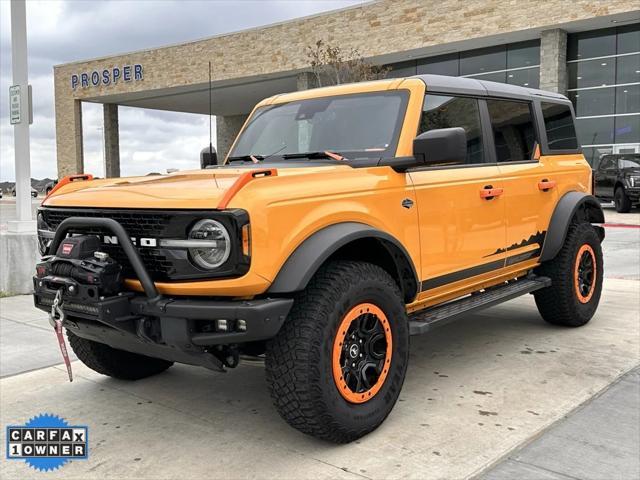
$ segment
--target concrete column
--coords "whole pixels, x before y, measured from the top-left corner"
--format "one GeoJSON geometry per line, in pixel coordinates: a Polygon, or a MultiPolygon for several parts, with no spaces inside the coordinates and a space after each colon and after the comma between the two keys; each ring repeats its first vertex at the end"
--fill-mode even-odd
{"type": "Polygon", "coordinates": [[[216,116],[216,127],[217,147],[218,163],[222,163],[241,128],[249,115],[233,115],[231,116],[216,116]]]}
{"type": "Polygon", "coordinates": [[[105,163],[105,176],[108,178],[120,177],[120,162],[119,141],[118,104],[103,104],[104,133],[105,163]]]}
{"type": "Polygon", "coordinates": [[[540,89],[556,92],[565,95],[567,94],[567,81],[568,83],[566,56],[567,52],[567,31],[560,29],[545,30],[541,34],[540,65],[540,89]]]}
{"type": "Polygon", "coordinates": [[[62,95],[58,94],[58,82],[56,82],[56,104],[55,108],[56,118],[56,138],[57,156],[58,178],[73,174],[84,173],[83,148],[82,115],[82,102],[78,100],[66,98],[63,100],[62,95]]]}

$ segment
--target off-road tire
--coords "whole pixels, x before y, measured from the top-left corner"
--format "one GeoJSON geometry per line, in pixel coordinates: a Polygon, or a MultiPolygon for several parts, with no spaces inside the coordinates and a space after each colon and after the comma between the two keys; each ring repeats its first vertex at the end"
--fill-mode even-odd
{"type": "Polygon", "coordinates": [[[70,345],[76,355],[85,365],[98,373],[122,380],[136,380],[148,377],[162,372],[172,366],[173,362],[137,354],[113,348],[105,344],[82,338],[67,330],[67,336],[70,345]]]}
{"type": "Polygon", "coordinates": [[[339,261],[330,263],[319,270],[304,291],[298,294],[288,317],[277,336],[267,344],[266,361],[266,376],[272,398],[278,412],[288,424],[306,434],[335,443],[346,443],[356,440],[377,428],[391,411],[397,400],[403,383],[408,363],[409,345],[408,319],[399,287],[390,275],[380,267],[365,262],[339,261]],[[390,365],[377,393],[362,403],[350,403],[340,394],[333,372],[334,342],[347,312],[366,302],[379,307],[388,320],[392,339],[390,365]]]}
{"type": "Polygon", "coordinates": [[[551,278],[552,286],[534,292],[535,301],[539,311],[544,320],[552,324],[573,327],[585,325],[593,316],[597,308],[601,296],[603,277],[603,259],[600,240],[596,231],[590,223],[572,223],[569,227],[563,247],[554,259],[544,263],[535,270],[537,274],[551,278]],[[593,277],[595,282],[588,301],[584,301],[588,296],[582,296],[582,302],[577,290],[576,263],[582,247],[591,251],[595,258],[596,271],[593,277]]]}
{"type": "Polygon", "coordinates": [[[616,188],[614,195],[614,200],[615,208],[618,213],[629,213],[632,207],[632,203],[630,199],[627,195],[623,187],[621,186],[616,188]]]}

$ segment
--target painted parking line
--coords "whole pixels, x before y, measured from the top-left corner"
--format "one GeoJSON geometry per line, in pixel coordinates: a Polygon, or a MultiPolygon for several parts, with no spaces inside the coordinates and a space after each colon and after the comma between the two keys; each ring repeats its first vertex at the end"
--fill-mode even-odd
{"type": "Polygon", "coordinates": [[[602,225],[606,228],[640,228],[640,225],[636,225],[620,223],[606,223],[602,225]]]}

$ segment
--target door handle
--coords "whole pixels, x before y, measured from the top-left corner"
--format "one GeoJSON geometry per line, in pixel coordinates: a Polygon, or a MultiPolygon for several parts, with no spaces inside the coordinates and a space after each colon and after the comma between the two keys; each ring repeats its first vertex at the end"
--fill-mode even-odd
{"type": "Polygon", "coordinates": [[[504,190],[501,188],[494,188],[490,185],[488,185],[484,187],[484,188],[480,190],[480,197],[486,200],[490,200],[501,195],[502,195],[504,190]]]}
{"type": "Polygon", "coordinates": [[[538,183],[538,189],[542,191],[548,191],[556,186],[556,181],[544,179],[539,182],[538,183]]]}

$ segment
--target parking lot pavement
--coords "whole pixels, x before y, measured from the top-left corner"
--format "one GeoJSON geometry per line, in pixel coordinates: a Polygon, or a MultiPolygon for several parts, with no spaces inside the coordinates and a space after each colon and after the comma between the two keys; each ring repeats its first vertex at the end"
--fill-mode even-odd
{"type": "Polygon", "coordinates": [[[618,214],[612,206],[604,205],[605,221],[605,240],[602,245],[605,262],[604,273],[606,278],[619,278],[640,280],[640,209],[636,209],[632,213],[618,214]]]}
{"type": "MultiPolygon", "coordinates": [[[[487,467],[536,436],[640,363],[640,305],[640,281],[607,279],[601,306],[591,323],[580,329],[567,329],[547,325],[541,320],[529,295],[433,330],[430,334],[412,338],[410,366],[400,400],[386,422],[375,432],[351,445],[337,446],[314,440],[288,427],[278,416],[269,400],[262,367],[246,364],[222,375],[200,368],[178,365],[155,377],[132,383],[102,377],[74,361],[75,381],[69,384],[61,364],[0,379],[0,417],[3,425],[21,423],[38,414],[48,412],[89,427],[90,452],[88,461],[76,461],[47,476],[54,478],[196,478],[213,475],[224,478],[462,478],[480,474],[487,467]]],[[[1,479],[37,476],[24,462],[4,460],[0,466],[1,479]]],[[[2,299],[0,316],[14,299],[2,299]]],[[[6,445],[2,428],[0,442],[6,445]]],[[[49,342],[56,346],[52,333],[49,342]]]]}
{"type": "Polygon", "coordinates": [[[636,369],[624,376],[599,396],[549,429],[544,435],[532,442],[524,448],[509,455],[508,459],[483,475],[482,480],[534,480],[545,479],[562,480],[574,478],[599,480],[612,478],[627,479],[636,479],[640,478],[640,397],[640,369],[636,369]]]}
{"type": "Polygon", "coordinates": [[[616,212],[613,203],[605,203],[601,204],[605,214],[605,221],[610,224],[633,225],[640,226],[640,207],[635,207],[628,213],[620,213],[616,212]]]}
{"type": "MultiPolygon", "coordinates": [[[[53,331],[47,320],[47,314],[33,307],[33,297],[25,295],[5,298],[0,299],[0,378],[61,363],[61,355],[57,344],[53,339],[53,331]]],[[[74,356],[70,350],[70,355],[74,356]]]]}

